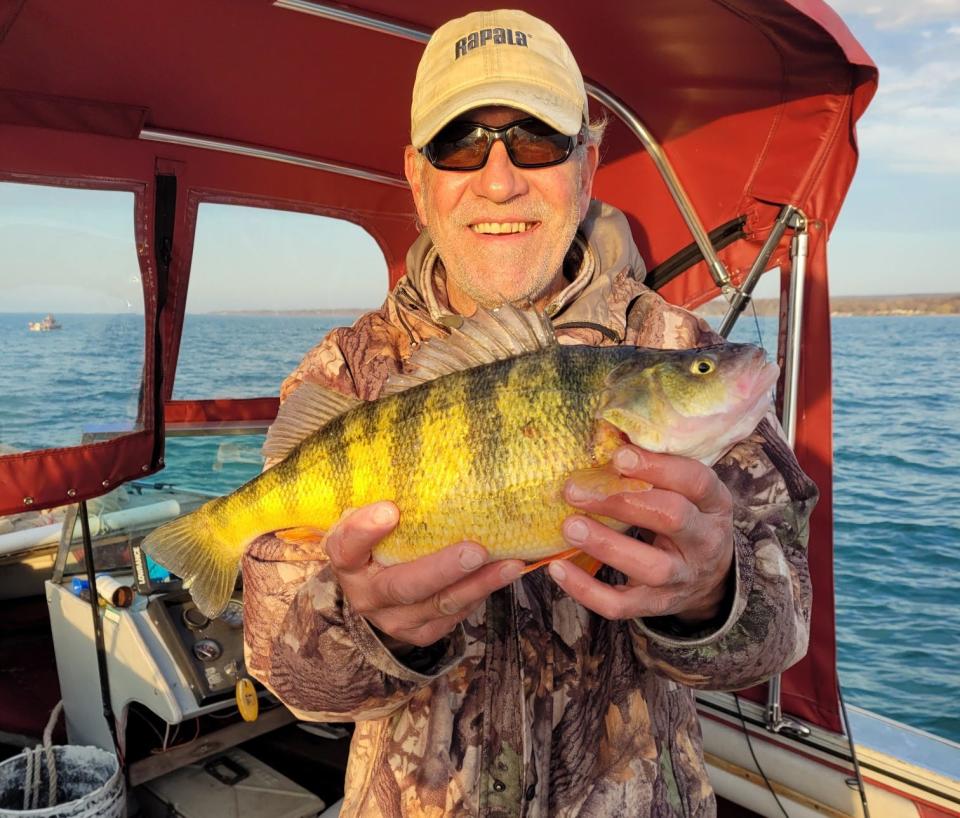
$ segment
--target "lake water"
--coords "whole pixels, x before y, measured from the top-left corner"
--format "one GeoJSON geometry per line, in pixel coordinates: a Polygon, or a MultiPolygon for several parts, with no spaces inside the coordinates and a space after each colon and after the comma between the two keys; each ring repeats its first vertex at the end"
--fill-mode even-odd
{"type": "MultiPolygon", "coordinates": [[[[847,701],[960,742],[960,548],[960,317],[837,317],[832,323],[834,349],[835,519],[837,626],[840,676],[847,701]]],[[[135,419],[144,322],[141,316],[57,315],[64,329],[47,333],[27,332],[26,322],[43,316],[0,314],[0,446],[33,447],[75,444],[82,429],[135,419]]],[[[192,315],[187,317],[174,396],[178,398],[275,395],[281,379],[328,328],[352,321],[339,318],[192,315]]],[[[227,491],[257,472],[256,439],[231,440],[220,459],[211,456],[208,440],[169,439],[166,471],[152,478],[227,491]]],[[[757,324],[744,318],[733,335],[738,340],[757,341],[757,324]]],[[[773,324],[760,321],[763,340],[775,343],[773,324]]]]}

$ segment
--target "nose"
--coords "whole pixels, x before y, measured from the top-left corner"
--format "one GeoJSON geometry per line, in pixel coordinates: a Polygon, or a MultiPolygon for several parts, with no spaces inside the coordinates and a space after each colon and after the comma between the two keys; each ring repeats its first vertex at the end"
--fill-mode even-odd
{"type": "Polygon", "coordinates": [[[494,202],[502,203],[526,192],[528,186],[522,171],[512,163],[504,145],[501,141],[497,141],[492,147],[485,165],[478,171],[473,184],[475,194],[494,202]]]}

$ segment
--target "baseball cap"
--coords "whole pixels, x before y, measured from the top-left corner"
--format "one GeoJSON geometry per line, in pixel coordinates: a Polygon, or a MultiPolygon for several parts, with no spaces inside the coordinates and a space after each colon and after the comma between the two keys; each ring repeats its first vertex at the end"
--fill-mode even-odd
{"type": "Polygon", "coordinates": [[[461,114],[479,106],[502,105],[517,108],[543,121],[561,133],[573,136],[578,133],[587,118],[588,103],[581,72],[567,44],[551,25],[521,10],[478,11],[449,21],[438,28],[427,43],[416,74],[411,107],[411,144],[419,150],[444,126],[461,114]]]}

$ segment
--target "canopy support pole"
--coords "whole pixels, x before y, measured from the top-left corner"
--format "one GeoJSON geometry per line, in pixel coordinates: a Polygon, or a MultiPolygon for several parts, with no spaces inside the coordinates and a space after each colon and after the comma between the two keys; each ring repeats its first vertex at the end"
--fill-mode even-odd
{"type": "MultiPolygon", "coordinates": [[[[780,236],[787,225],[795,229],[791,245],[791,270],[784,358],[784,387],[781,422],[789,445],[793,448],[796,440],[796,425],[804,295],[808,239],[808,224],[804,213],[791,206],[786,206],[771,233],[772,237],[777,225],[783,224],[780,236]]],[[[797,737],[808,737],[811,732],[809,727],[793,719],[784,718],[781,705],[781,673],[769,679],[765,721],[767,731],[797,737]]]]}
{"type": "Polygon", "coordinates": [[[729,274],[721,262],[691,201],[662,148],[638,116],[620,100],[605,90],[590,82],[584,82],[589,94],[618,116],[641,143],[653,162],[668,189],[704,258],[709,272],[715,283],[729,300],[734,290],[729,274]]]}
{"type": "Polygon", "coordinates": [[[748,274],[739,288],[733,288],[730,300],[730,305],[720,325],[719,333],[724,339],[728,337],[740,315],[751,301],[753,291],[760,277],[765,270],[767,262],[778,245],[791,220],[798,211],[794,205],[785,205],[781,211],[748,274]]]}

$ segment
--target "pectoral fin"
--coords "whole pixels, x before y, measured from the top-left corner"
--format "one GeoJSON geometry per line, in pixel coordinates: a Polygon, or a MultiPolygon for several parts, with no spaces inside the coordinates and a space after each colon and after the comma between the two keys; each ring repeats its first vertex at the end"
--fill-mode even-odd
{"type": "Polygon", "coordinates": [[[280,540],[293,545],[298,545],[321,544],[326,536],[324,532],[316,528],[303,526],[279,530],[274,533],[280,540]]]}
{"type": "Polygon", "coordinates": [[[569,478],[590,495],[592,499],[603,499],[612,495],[633,492],[644,492],[652,489],[652,484],[641,479],[625,477],[616,472],[612,467],[605,466],[577,470],[570,473],[569,478]]]}
{"type": "Polygon", "coordinates": [[[603,563],[602,563],[578,548],[571,548],[549,557],[545,558],[526,566],[522,573],[528,573],[545,566],[554,561],[564,559],[569,561],[592,576],[596,575],[603,563]]]}

